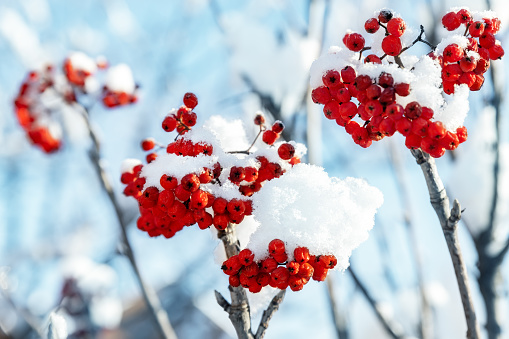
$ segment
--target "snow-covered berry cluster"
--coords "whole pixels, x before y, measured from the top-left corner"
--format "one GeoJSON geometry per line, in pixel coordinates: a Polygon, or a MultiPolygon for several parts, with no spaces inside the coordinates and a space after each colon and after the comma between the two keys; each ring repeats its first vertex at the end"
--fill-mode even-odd
{"type": "Polygon", "coordinates": [[[440,157],[448,150],[453,150],[468,137],[463,122],[468,110],[468,92],[479,90],[484,82],[483,74],[488,70],[491,60],[502,58],[504,51],[494,35],[499,31],[500,21],[492,12],[471,12],[464,8],[449,12],[442,21],[447,30],[454,31],[435,48],[423,39],[423,28],[418,36],[412,34],[412,30],[407,27],[405,21],[389,10],[380,11],[366,21],[364,27],[369,36],[365,37],[358,33],[349,32],[342,38],[347,50],[332,46],[328,53],[314,62],[311,69],[312,100],[316,103],[324,105],[323,112],[328,119],[334,120],[350,134],[355,143],[365,148],[387,136],[391,136],[397,132],[404,136],[406,146],[411,149],[420,148],[434,157],[440,157]],[[404,53],[417,42],[423,42],[433,47],[430,53],[419,58],[404,53]],[[369,50],[373,53],[362,59],[362,53],[369,50]],[[465,25],[462,32],[455,32],[461,25],[465,25]],[[372,39],[370,46],[366,46],[367,37],[372,39]]]}
{"type": "Polygon", "coordinates": [[[62,129],[59,114],[82,99],[91,100],[101,100],[108,107],[124,105],[136,102],[137,98],[137,87],[134,82],[131,71],[127,65],[120,65],[109,68],[106,73],[103,86],[101,91],[100,81],[97,75],[97,69],[108,69],[107,62],[102,58],[95,60],[80,52],[73,52],[63,61],[62,73],[57,70],[54,65],[48,65],[38,71],[31,71],[21,85],[17,96],[14,101],[15,113],[19,123],[26,132],[29,139],[32,143],[39,146],[44,152],[49,153],[56,151],[61,147],[62,129]]]}
{"type": "MultiPolygon", "coordinates": [[[[183,100],[184,105],[177,109],[173,109],[163,120],[162,127],[166,132],[178,131],[177,138],[165,146],[160,145],[152,138],[144,139],[141,145],[143,150],[151,152],[147,156],[147,164],[141,166],[141,162],[130,159],[124,162],[121,179],[126,186],[123,194],[137,198],[141,215],[138,220],[138,228],[153,236],[163,235],[169,239],[185,227],[196,223],[201,230],[213,225],[217,230],[224,230],[231,224],[240,224],[245,216],[252,215],[252,203],[250,197],[261,189],[264,183],[284,174],[287,169],[300,162],[299,156],[303,154],[304,146],[294,143],[281,143],[271,148],[276,139],[265,140],[267,148],[250,152],[250,148],[245,150],[225,152],[215,134],[203,127],[195,129],[197,114],[193,111],[199,101],[194,93],[186,93],[183,100]]],[[[266,129],[264,116],[260,114],[255,117],[254,123],[259,126],[259,135],[271,130],[278,137],[284,128],[282,122],[276,122],[270,130],[266,129]]]]}
{"type": "Polygon", "coordinates": [[[285,243],[279,239],[274,239],[268,245],[268,257],[254,262],[254,253],[248,248],[241,250],[238,255],[235,255],[224,261],[222,267],[223,272],[229,276],[229,282],[232,287],[236,287],[241,286],[253,293],[259,293],[264,286],[269,286],[283,290],[289,287],[293,291],[301,291],[311,278],[316,281],[322,281],[326,278],[328,271],[336,266],[337,260],[334,255],[310,255],[308,247],[296,247],[293,252],[293,259],[290,261],[290,256],[285,247],[285,243]]]}

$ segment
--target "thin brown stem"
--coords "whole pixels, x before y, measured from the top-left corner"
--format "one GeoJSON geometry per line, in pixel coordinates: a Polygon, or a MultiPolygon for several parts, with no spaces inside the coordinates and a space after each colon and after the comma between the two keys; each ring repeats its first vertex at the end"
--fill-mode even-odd
{"type": "Polygon", "coordinates": [[[265,129],[262,125],[260,125],[260,129],[255,138],[247,150],[243,151],[231,151],[226,153],[233,154],[250,154],[250,151],[251,149],[254,145],[261,134],[265,129]]]}
{"type": "Polygon", "coordinates": [[[434,159],[420,149],[410,151],[420,166],[425,178],[429,193],[431,204],[435,211],[439,219],[441,226],[449,251],[454,269],[462,302],[465,317],[467,325],[467,339],[480,339],[480,331],[475,312],[472,295],[468,281],[468,276],[464,260],[462,255],[458,238],[457,225],[461,217],[461,209],[458,200],[454,200],[453,208],[450,210],[448,197],[444,186],[439,175],[434,159]]]}
{"type": "Polygon", "coordinates": [[[115,195],[111,184],[106,172],[103,167],[100,155],[100,143],[96,133],[90,122],[88,111],[81,105],[76,103],[73,107],[82,114],[86,123],[93,146],[89,153],[90,159],[95,168],[103,188],[106,192],[113,207],[120,227],[121,234],[122,254],[126,256],[131,264],[147,307],[159,333],[162,338],[171,339],[176,339],[177,337],[172,327],[166,312],[162,307],[156,293],[143,279],[138,268],[130,242],[127,235],[127,225],[125,221],[119,204],[115,195]]]}

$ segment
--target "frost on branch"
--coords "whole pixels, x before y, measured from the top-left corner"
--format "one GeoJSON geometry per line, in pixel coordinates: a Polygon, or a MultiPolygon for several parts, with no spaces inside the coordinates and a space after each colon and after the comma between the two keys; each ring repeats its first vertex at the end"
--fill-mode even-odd
{"type": "Polygon", "coordinates": [[[365,28],[371,39],[350,31],[342,38],[346,49],[335,46],[313,63],[311,70],[312,99],[316,103],[324,105],[323,111],[325,116],[344,128],[357,144],[365,148],[376,142],[397,132],[405,136],[405,145],[410,149],[421,149],[434,157],[440,157],[448,150],[455,150],[467,137],[466,128],[462,126],[469,109],[468,100],[469,91],[478,91],[484,83],[484,73],[488,70],[491,60],[500,59],[505,53],[495,36],[500,26],[500,20],[491,12],[471,12],[464,8],[452,10],[442,18],[443,25],[450,33],[436,48],[424,40],[424,29],[422,25],[419,34],[407,28],[403,19],[388,10],[380,11],[366,21],[365,28]],[[407,50],[419,42],[427,44],[432,49],[428,54],[419,57],[408,54],[407,50]],[[363,56],[363,52],[372,54],[363,56]]]}
{"type": "Polygon", "coordinates": [[[279,239],[283,240],[289,253],[288,261],[294,260],[294,249],[300,246],[308,247],[310,253],[333,254],[338,260],[337,269],[344,270],[349,266],[348,260],[353,249],[368,238],[368,231],[374,226],[374,215],[383,202],[382,193],[376,188],[369,186],[363,179],[349,178],[343,180],[336,178],[330,178],[322,168],[316,166],[304,164],[298,164],[280,178],[267,183],[262,190],[253,196],[253,213],[256,220],[260,222],[260,226],[251,237],[247,247],[251,249],[255,255],[255,260],[268,257],[267,244],[273,239],[279,239]]]}

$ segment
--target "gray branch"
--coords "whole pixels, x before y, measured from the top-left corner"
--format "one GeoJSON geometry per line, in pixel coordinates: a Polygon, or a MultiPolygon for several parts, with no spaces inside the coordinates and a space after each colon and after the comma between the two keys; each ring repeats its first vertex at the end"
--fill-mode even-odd
{"type": "Polygon", "coordinates": [[[267,329],[269,325],[270,320],[274,314],[279,308],[279,306],[282,302],[285,296],[286,290],[282,290],[272,299],[267,309],[263,313],[258,329],[255,336],[255,339],[262,339],[264,336],[267,329]]]}
{"type": "Polygon", "coordinates": [[[480,331],[473,304],[472,294],[469,287],[467,271],[461,251],[457,231],[457,224],[461,217],[461,211],[459,202],[455,199],[452,211],[449,208],[449,200],[444,186],[439,175],[434,159],[424,152],[419,149],[417,150],[411,150],[411,152],[420,166],[425,178],[429,193],[431,204],[435,211],[439,219],[441,226],[449,251],[454,269],[463,306],[467,327],[467,339],[480,339],[480,331]]]}
{"type": "Polygon", "coordinates": [[[138,268],[130,242],[127,236],[127,225],[123,217],[122,211],[115,195],[110,181],[102,165],[100,154],[100,144],[96,133],[90,122],[88,111],[82,105],[76,104],[73,107],[78,111],[82,113],[88,129],[90,138],[93,142],[93,146],[88,154],[100,180],[102,187],[106,192],[113,207],[119,223],[121,234],[122,252],[128,259],[133,269],[145,302],[159,333],[162,338],[171,339],[176,339],[177,337],[167,315],[166,311],[162,308],[161,303],[155,291],[150,285],[146,284],[142,277],[138,268]]]}
{"type": "Polygon", "coordinates": [[[351,265],[347,270],[352,277],[356,285],[360,290],[375,313],[380,322],[386,331],[392,338],[397,339],[401,339],[405,338],[405,336],[401,329],[401,327],[399,324],[395,324],[393,320],[388,318],[386,314],[381,311],[379,304],[369,292],[362,282],[360,280],[351,265]]]}

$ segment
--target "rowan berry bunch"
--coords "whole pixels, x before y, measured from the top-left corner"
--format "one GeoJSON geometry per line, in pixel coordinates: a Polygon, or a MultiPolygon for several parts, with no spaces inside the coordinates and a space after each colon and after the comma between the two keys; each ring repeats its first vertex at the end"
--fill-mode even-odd
{"type": "Polygon", "coordinates": [[[311,70],[312,99],[316,103],[324,105],[323,112],[326,117],[344,128],[357,144],[367,149],[373,142],[393,135],[397,132],[405,137],[405,145],[411,149],[420,148],[434,157],[440,157],[448,150],[453,150],[468,137],[466,128],[462,126],[468,109],[468,91],[479,91],[484,81],[483,74],[488,70],[491,60],[502,58],[504,51],[494,35],[499,31],[500,21],[490,12],[471,12],[466,9],[460,9],[447,13],[442,20],[444,26],[453,33],[444,39],[436,48],[423,39],[424,31],[422,25],[419,35],[415,38],[403,19],[388,10],[382,10],[366,21],[364,26],[367,33],[372,34],[372,46],[366,46],[366,40],[361,34],[349,32],[342,38],[347,50],[332,46],[328,53],[315,61],[311,70]],[[407,55],[406,51],[419,41],[433,48],[430,53],[419,58],[407,55]],[[367,56],[361,61],[363,51],[376,52],[367,56]]]}
{"type": "Polygon", "coordinates": [[[260,126],[257,138],[262,134],[267,147],[251,152],[254,142],[247,150],[226,152],[213,132],[203,127],[193,128],[198,120],[194,109],[199,103],[194,93],[185,93],[183,100],[184,105],[177,109],[172,109],[163,120],[162,127],[166,132],[178,132],[176,139],[166,145],[159,144],[152,138],[144,139],[141,144],[142,149],[149,152],[146,165],[142,165],[140,161],[129,159],[124,163],[121,180],[125,184],[124,195],[136,198],[139,204],[140,214],[137,224],[139,229],[145,231],[152,237],[162,235],[169,239],[186,226],[197,224],[200,229],[205,229],[213,225],[217,230],[224,230],[231,224],[240,224],[248,216],[252,214],[252,203],[250,197],[261,189],[264,183],[285,174],[286,169],[300,162],[299,157],[304,147],[293,142],[274,144],[285,126],[279,121],[273,124],[270,130],[265,127],[265,119],[261,113],[255,117],[254,124],[260,126]],[[271,132],[270,139],[264,136],[271,132]]]}
{"type": "Polygon", "coordinates": [[[296,247],[291,258],[285,247],[285,243],[279,239],[274,239],[268,245],[268,255],[264,260],[254,261],[255,256],[251,250],[247,248],[240,251],[238,255],[235,255],[224,261],[222,267],[223,272],[229,276],[229,284],[233,287],[241,286],[253,293],[259,293],[264,286],[269,286],[283,290],[289,287],[293,291],[301,291],[311,278],[316,281],[324,281],[327,275],[328,271],[336,266],[337,260],[334,255],[310,255],[308,247],[296,247]]]}
{"type": "Polygon", "coordinates": [[[17,96],[14,101],[15,113],[19,123],[26,132],[30,141],[41,148],[44,152],[49,153],[56,151],[61,147],[62,129],[60,122],[62,111],[82,100],[89,101],[101,100],[108,108],[133,103],[137,101],[136,89],[130,69],[124,65],[109,68],[105,77],[102,94],[100,90],[99,80],[96,73],[98,69],[104,69],[108,68],[107,62],[102,58],[95,61],[82,53],[76,52],[70,54],[63,63],[62,69],[63,73],[58,72],[54,65],[48,65],[39,71],[31,71],[21,85],[17,96]]]}

